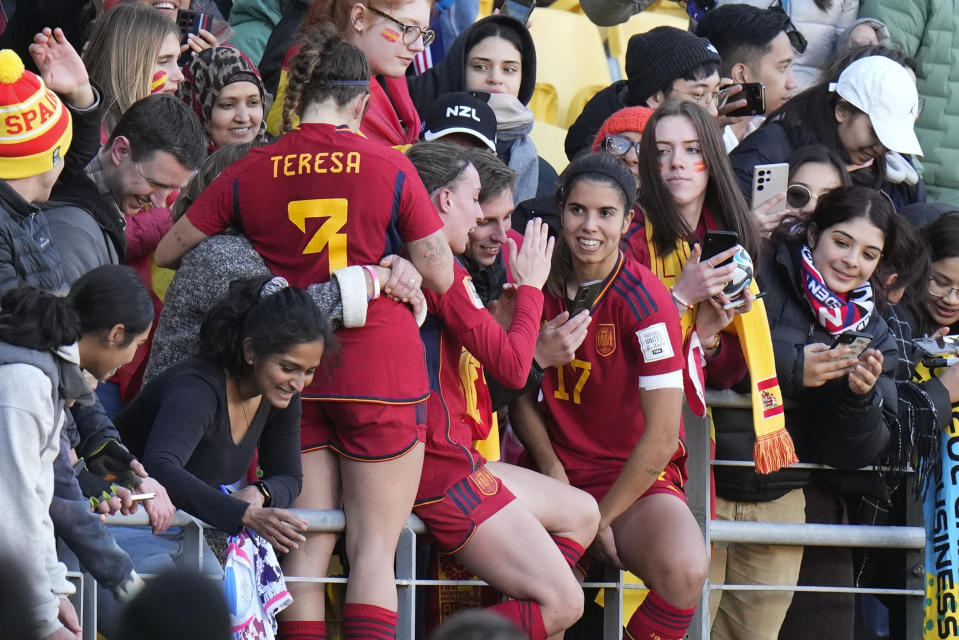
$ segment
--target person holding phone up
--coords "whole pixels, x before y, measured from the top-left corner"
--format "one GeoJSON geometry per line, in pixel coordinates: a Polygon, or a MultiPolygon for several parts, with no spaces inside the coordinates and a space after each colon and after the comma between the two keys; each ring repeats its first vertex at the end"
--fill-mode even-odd
{"type": "MultiPolygon", "coordinates": [[[[882,291],[874,286],[873,276],[896,246],[897,216],[888,199],[876,190],[855,186],[833,190],[823,196],[809,219],[787,235],[774,236],[775,244],[760,268],[760,284],[768,294],[764,299],[768,313],[779,383],[786,403],[785,420],[801,461],[825,464],[842,469],[856,469],[874,462],[889,442],[890,425],[897,415],[897,392],[893,377],[897,362],[895,341],[876,306],[884,304],[882,291]],[[871,341],[858,359],[845,336],[854,332],[852,342],[871,341]]],[[[805,522],[838,523],[850,520],[846,507],[847,496],[841,492],[834,472],[790,469],[765,477],[729,468],[717,476],[718,491],[771,498],[802,487],[805,495],[805,522]]],[[[781,634],[801,623],[803,637],[831,638],[852,637],[854,607],[852,595],[796,593],[781,634]]],[[[798,576],[799,584],[853,586],[853,563],[850,549],[806,548],[798,576]]]]}

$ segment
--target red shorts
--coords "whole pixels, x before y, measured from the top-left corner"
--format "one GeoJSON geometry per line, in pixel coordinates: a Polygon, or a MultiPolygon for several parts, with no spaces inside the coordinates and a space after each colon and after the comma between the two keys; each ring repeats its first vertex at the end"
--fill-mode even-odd
{"type": "Polygon", "coordinates": [[[352,459],[375,462],[398,458],[413,448],[417,443],[425,441],[426,401],[404,404],[369,403],[352,401],[310,400],[305,399],[302,403],[301,438],[301,452],[307,452],[329,447],[341,455],[352,459]]]}
{"type": "Polygon", "coordinates": [[[469,475],[450,486],[442,499],[413,507],[414,513],[423,520],[436,540],[439,548],[443,553],[452,554],[462,549],[469,541],[477,527],[516,498],[503,484],[501,480],[490,472],[484,465],[469,475]]]}
{"type": "MultiPolygon", "coordinates": [[[[651,495],[663,493],[675,496],[686,502],[684,465],[685,457],[668,462],[664,470],[639,499],[651,495]]],[[[613,473],[587,472],[578,472],[567,470],[567,475],[572,485],[589,493],[599,503],[609,490],[619,473],[619,469],[613,473]]]]}

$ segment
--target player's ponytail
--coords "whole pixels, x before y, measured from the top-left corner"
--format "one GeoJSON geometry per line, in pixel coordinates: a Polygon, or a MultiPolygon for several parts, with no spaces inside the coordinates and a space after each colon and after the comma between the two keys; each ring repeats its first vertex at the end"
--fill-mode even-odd
{"type": "Polygon", "coordinates": [[[458,181],[467,167],[471,164],[472,152],[467,148],[435,141],[417,143],[408,150],[407,156],[416,169],[427,191],[431,195],[441,189],[449,187],[458,181]]]}
{"type": "Polygon", "coordinates": [[[290,61],[289,79],[283,109],[283,131],[292,130],[294,116],[301,117],[304,111],[310,104],[333,100],[338,107],[343,107],[358,96],[368,93],[371,71],[365,56],[359,48],[342,39],[331,24],[323,23],[311,28],[305,35],[301,49],[290,61]]]}

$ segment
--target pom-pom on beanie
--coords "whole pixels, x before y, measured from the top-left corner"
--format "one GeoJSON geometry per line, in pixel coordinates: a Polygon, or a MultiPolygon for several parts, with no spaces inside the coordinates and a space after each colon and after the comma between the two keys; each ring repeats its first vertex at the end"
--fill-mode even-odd
{"type": "Polygon", "coordinates": [[[40,77],[24,68],[23,62],[13,50],[3,49],[0,53],[0,179],[20,179],[42,174],[56,166],[64,158],[72,139],[71,115],[57,95],[47,88],[40,77]]]}

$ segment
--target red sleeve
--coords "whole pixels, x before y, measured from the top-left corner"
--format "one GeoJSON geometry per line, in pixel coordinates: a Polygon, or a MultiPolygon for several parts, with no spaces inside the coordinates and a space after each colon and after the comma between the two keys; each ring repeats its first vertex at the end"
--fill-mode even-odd
{"type": "Polygon", "coordinates": [[[401,154],[396,154],[404,163],[399,168],[406,175],[401,198],[401,207],[399,219],[399,232],[405,243],[421,239],[443,228],[443,224],[416,170],[406,157],[401,154]]]}
{"type": "Polygon", "coordinates": [[[741,381],[747,373],[747,368],[738,336],[733,332],[722,331],[721,334],[722,346],[719,354],[714,358],[706,360],[705,375],[706,384],[715,389],[727,389],[741,381]]]}
{"type": "Polygon", "coordinates": [[[236,170],[234,165],[223,172],[201,193],[185,213],[190,222],[203,233],[210,236],[220,233],[229,227],[234,223],[233,193],[236,170]]]}
{"type": "Polygon", "coordinates": [[[507,387],[522,388],[526,383],[530,370],[539,330],[539,323],[543,305],[543,295],[541,291],[530,286],[519,286],[513,318],[509,330],[505,332],[483,305],[468,274],[462,268],[457,268],[455,284],[443,295],[428,292],[431,311],[440,318],[444,325],[484,367],[490,374],[507,387]]]}
{"type": "Polygon", "coordinates": [[[125,216],[126,221],[125,234],[127,242],[126,261],[133,262],[154,252],[158,244],[173,224],[170,210],[166,207],[143,210],[132,216],[125,216]]]}

